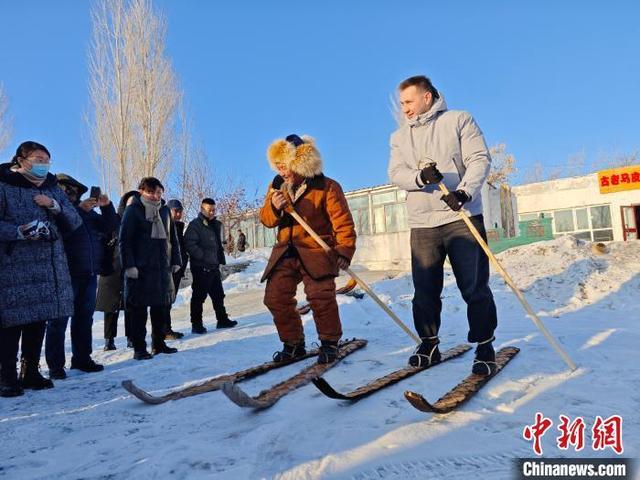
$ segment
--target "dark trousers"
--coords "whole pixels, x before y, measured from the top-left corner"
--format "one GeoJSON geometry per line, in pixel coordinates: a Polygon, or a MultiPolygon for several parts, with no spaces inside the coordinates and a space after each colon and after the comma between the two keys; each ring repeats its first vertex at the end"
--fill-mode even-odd
{"type": "Polygon", "coordinates": [[[46,321],[42,321],[25,325],[4,328],[0,328],[0,373],[3,380],[15,381],[17,377],[16,365],[18,352],[21,338],[22,358],[37,365],[40,359],[42,346],[45,334],[46,325],[46,321]]]}
{"type": "MultiPolygon", "coordinates": [[[[119,311],[113,312],[104,312],[104,339],[114,339],[117,335],[117,324],[119,316],[119,311]]],[[[128,339],[131,337],[130,318],[129,312],[125,310],[124,313],[124,321],[125,335],[128,339]]]]}
{"type": "MultiPolygon", "coordinates": [[[[176,294],[176,298],[178,292],[181,280],[184,276],[184,272],[181,268],[181,270],[173,274],[173,279],[174,287],[176,294]]],[[[166,315],[166,320],[165,329],[167,333],[172,331],[171,321],[171,317],[170,308],[169,308],[166,315]]]]}
{"type": "MultiPolygon", "coordinates": [[[[433,228],[416,228],[411,230],[412,273],[415,290],[413,305],[414,322],[417,333],[422,337],[437,336],[440,328],[442,304],[440,297],[443,289],[444,274],[443,263],[448,255],[458,287],[467,306],[467,316],[469,325],[468,342],[479,342],[490,339],[497,325],[497,313],[492,293],[489,287],[489,263],[488,258],[473,236],[466,224],[462,220],[433,228]]],[[[482,214],[469,218],[486,242],[486,233],[484,228],[482,214]]]]}
{"type": "Polygon", "coordinates": [[[131,338],[133,345],[135,351],[141,351],[146,350],[146,336],[147,332],[146,327],[148,313],[146,309],[149,309],[152,331],[152,345],[154,349],[164,345],[166,317],[170,307],[162,307],[137,307],[133,308],[129,311],[130,319],[130,324],[131,338]]]}
{"type": "Polygon", "coordinates": [[[193,279],[192,286],[192,295],[190,305],[190,313],[192,325],[202,325],[203,304],[208,295],[211,298],[217,321],[222,322],[226,321],[228,317],[224,304],[224,292],[219,267],[209,269],[192,265],[191,270],[193,279]]]}
{"type": "MultiPolygon", "coordinates": [[[[96,304],[97,276],[93,275],[71,277],[74,296],[74,314],[71,318],[72,363],[83,364],[89,362],[92,351],[92,334],[93,316],[96,304]]],[[[65,351],[64,347],[68,318],[62,318],[49,320],[46,335],[45,355],[50,370],[59,370],[65,367],[65,351]]]]}

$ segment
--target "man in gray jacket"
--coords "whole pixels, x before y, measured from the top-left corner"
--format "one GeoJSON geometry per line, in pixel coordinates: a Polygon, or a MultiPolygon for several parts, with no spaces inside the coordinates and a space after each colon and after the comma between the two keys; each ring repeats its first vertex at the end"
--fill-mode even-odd
{"type": "Polygon", "coordinates": [[[426,76],[416,76],[404,80],[399,86],[400,104],[407,121],[391,135],[388,173],[392,183],[407,191],[407,205],[411,234],[412,272],[415,291],[413,302],[414,324],[422,342],[408,361],[412,366],[429,366],[440,361],[438,332],[440,328],[442,304],[440,297],[443,288],[445,256],[449,258],[457,284],[466,303],[469,326],[468,341],[478,344],[472,372],[487,375],[495,372],[495,354],[492,343],[497,322],[496,308],[489,285],[489,265],[487,257],[460,216],[458,211],[464,206],[464,212],[486,241],[486,234],[483,223],[481,191],[490,167],[490,156],[481,131],[468,112],[448,110],[444,99],[426,76]],[[438,186],[441,181],[452,192],[444,196],[438,186]]]}

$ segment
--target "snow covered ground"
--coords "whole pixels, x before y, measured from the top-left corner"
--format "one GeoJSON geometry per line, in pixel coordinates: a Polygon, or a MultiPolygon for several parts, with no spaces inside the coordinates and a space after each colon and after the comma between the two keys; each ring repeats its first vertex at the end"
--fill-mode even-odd
{"type": "MultiPolygon", "coordinates": [[[[152,407],[130,396],[120,385],[125,378],[156,394],[266,361],[279,346],[271,318],[261,302],[264,285],[258,283],[267,255],[262,251],[243,256],[254,261],[247,271],[225,279],[229,312],[240,323],[236,329],[191,336],[188,315],[188,288],[174,314],[174,328],[187,334],[181,341],[170,342],[181,351],[142,362],[133,361],[122,337],[117,339],[118,351],[102,352],[102,315],[97,313],[94,329],[95,359],[107,366],[103,373],[83,374],[73,371],[50,391],[30,392],[16,399],[0,399],[0,478],[17,479],[227,478],[231,479],[404,478],[491,479],[512,478],[512,458],[534,456],[531,443],[522,438],[523,427],[533,424],[538,411],[555,423],[541,441],[545,457],[614,457],[611,448],[595,452],[591,446],[591,429],[596,417],[622,416],[624,457],[640,456],[640,361],[640,243],[612,243],[606,255],[592,254],[591,245],[568,237],[505,251],[499,257],[538,314],[580,368],[572,374],[527,317],[515,296],[497,274],[491,280],[499,314],[496,346],[516,345],[522,352],[472,400],[456,412],[441,416],[420,413],[403,400],[403,390],[420,391],[428,400],[436,400],[471,370],[472,353],[417,375],[352,405],[326,398],[310,384],[281,399],[273,408],[258,413],[237,407],[218,391],[152,407]],[[586,421],[585,448],[579,452],[556,447],[560,414],[586,421]]],[[[343,392],[403,366],[413,348],[412,341],[367,297],[361,300],[343,296],[339,297],[345,337],[367,338],[370,344],[325,374],[330,383],[343,392]]],[[[410,275],[366,272],[376,291],[410,327],[412,287],[410,275]]],[[[448,270],[443,302],[442,349],[452,346],[466,339],[465,306],[448,270]]],[[[299,371],[300,363],[240,384],[251,395],[299,371]]],[[[308,343],[316,339],[311,314],[303,316],[308,343]]],[[[209,305],[204,323],[211,328],[215,322],[209,305]]]]}

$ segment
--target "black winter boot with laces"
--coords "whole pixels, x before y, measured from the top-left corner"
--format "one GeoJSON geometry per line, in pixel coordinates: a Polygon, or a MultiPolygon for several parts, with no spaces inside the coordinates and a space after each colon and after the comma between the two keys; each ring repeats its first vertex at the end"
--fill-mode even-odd
{"type": "Polygon", "coordinates": [[[284,342],[282,351],[278,351],[273,354],[273,361],[277,363],[289,362],[306,355],[306,350],[304,342],[298,343],[290,343],[284,342]]]}
{"type": "Polygon", "coordinates": [[[410,366],[424,368],[429,367],[441,361],[441,355],[438,347],[439,341],[438,336],[432,337],[421,337],[422,342],[421,343],[410,357],[408,362],[410,366]]]}
{"type": "Polygon", "coordinates": [[[0,365],[0,397],[16,397],[24,394],[23,390],[18,381],[18,378],[16,370],[16,365],[15,360],[12,362],[5,362],[0,365]]]}
{"type": "Polygon", "coordinates": [[[28,389],[39,390],[53,388],[54,386],[52,381],[42,376],[39,371],[39,362],[37,361],[24,359],[21,359],[20,382],[23,389],[28,389]]]}
{"type": "Polygon", "coordinates": [[[321,340],[321,344],[317,361],[317,363],[322,364],[332,363],[332,362],[336,361],[338,354],[338,342],[336,341],[321,340]]]}
{"type": "Polygon", "coordinates": [[[472,369],[472,373],[479,375],[487,376],[492,375],[496,372],[497,366],[495,359],[495,352],[491,342],[496,338],[494,337],[486,341],[478,343],[475,353],[475,357],[472,369]]]}

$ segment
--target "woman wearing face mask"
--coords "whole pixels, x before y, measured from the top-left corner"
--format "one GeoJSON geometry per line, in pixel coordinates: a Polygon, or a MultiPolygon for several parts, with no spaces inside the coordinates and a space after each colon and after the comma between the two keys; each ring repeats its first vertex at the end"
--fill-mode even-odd
{"type": "Polygon", "coordinates": [[[81,219],[63,192],[57,185],[56,177],[49,173],[50,155],[45,146],[28,140],[19,146],[11,163],[0,165],[0,292],[0,396],[6,397],[22,395],[24,388],[33,389],[53,388],[53,383],[39,374],[39,363],[47,320],[70,316],[73,312],[73,292],[60,231],[70,232],[81,226],[81,219]],[[16,370],[17,355],[21,338],[21,366],[19,379],[16,370]]]}

